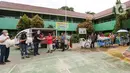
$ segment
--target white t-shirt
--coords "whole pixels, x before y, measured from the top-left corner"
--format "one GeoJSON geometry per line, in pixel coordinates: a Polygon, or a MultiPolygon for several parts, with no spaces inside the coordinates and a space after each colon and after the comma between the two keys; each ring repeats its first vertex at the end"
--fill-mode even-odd
{"type": "MultiPolygon", "coordinates": [[[[6,39],[6,38],[10,36],[6,36],[2,34],[0,37],[1,42],[2,41],[6,39]]],[[[0,45],[6,45],[6,41],[2,43],[0,43],[0,45]]]]}

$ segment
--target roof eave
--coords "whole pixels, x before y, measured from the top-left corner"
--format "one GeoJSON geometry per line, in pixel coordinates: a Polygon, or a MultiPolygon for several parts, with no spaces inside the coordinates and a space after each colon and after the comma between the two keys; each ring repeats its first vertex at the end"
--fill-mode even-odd
{"type": "MultiPolygon", "coordinates": [[[[4,8],[0,8],[0,9],[5,10],[16,11],[25,12],[34,13],[43,14],[54,15],[63,16],[67,16],[65,15],[59,14],[47,13],[43,12],[45,13],[41,12],[34,11],[22,10],[16,9],[4,8]]],[[[66,17],[71,17],[78,18],[87,19],[85,18],[73,16],[68,16],[66,17]]],[[[86,15],[86,17],[87,17],[87,16],[86,15]]]]}

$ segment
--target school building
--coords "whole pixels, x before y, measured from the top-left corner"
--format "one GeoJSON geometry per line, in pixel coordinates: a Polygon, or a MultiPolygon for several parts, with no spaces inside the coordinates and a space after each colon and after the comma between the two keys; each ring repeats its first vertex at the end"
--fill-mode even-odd
{"type": "MultiPolygon", "coordinates": [[[[103,32],[112,31],[113,30],[116,23],[116,17],[113,11],[113,7],[111,8],[110,8],[99,13],[95,14],[93,18],[94,18],[93,21],[94,26],[95,30],[95,31],[99,31],[103,32]]],[[[122,23],[123,24],[122,29],[130,29],[130,13],[127,15],[129,15],[127,20],[123,20],[122,23]]],[[[130,1],[128,1],[124,3],[126,6],[127,11],[129,9],[130,11],[130,1]]]]}
{"type": "Polygon", "coordinates": [[[22,4],[8,2],[0,1],[0,27],[1,31],[3,29],[11,30],[11,31],[15,30],[13,31],[17,30],[16,25],[17,25],[20,18],[22,16],[25,14],[29,17],[32,18],[34,15],[38,14],[44,21],[44,28],[48,28],[49,25],[52,25],[54,29],[55,27],[59,33],[64,32],[62,31],[67,31],[69,34],[69,32],[73,33],[71,32],[75,33],[76,31],[77,25],[82,22],[86,20],[86,18],[91,17],[93,16],[91,15],[90,15],[82,13],[75,12],[62,10],[56,9],[47,8],[43,7],[34,6],[22,4]],[[65,19],[67,19],[66,23],[65,20],[65,19]],[[66,18],[64,17],[67,16],[66,18]],[[67,23],[67,27],[66,25],[67,23]]]}
{"type": "MultiPolygon", "coordinates": [[[[48,28],[49,25],[52,25],[58,32],[59,35],[62,32],[67,31],[69,33],[75,33],[78,24],[84,21],[88,18],[93,18],[93,24],[95,31],[99,31],[104,32],[111,31],[113,30],[116,23],[116,21],[115,16],[113,12],[113,8],[110,8],[94,15],[90,15],[88,14],[75,12],[62,10],[56,9],[47,8],[43,7],[34,6],[22,4],[8,2],[0,1],[0,30],[6,29],[11,31],[15,31],[17,30],[16,25],[17,25],[20,18],[22,16],[25,14],[29,17],[31,18],[35,15],[38,14],[44,21],[44,28],[48,28]],[[65,20],[67,17],[67,21],[65,23],[65,20]],[[66,18],[65,17],[66,15],[66,18]]],[[[123,20],[123,24],[122,28],[126,29],[130,29],[130,12],[127,20],[123,20]]],[[[130,9],[130,1],[128,1],[123,4],[125,4],[127,9],[130,9]]]]}

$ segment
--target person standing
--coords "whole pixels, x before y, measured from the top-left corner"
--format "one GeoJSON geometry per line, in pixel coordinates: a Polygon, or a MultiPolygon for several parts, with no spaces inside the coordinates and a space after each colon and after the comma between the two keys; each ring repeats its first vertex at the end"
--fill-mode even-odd
{"type": "Polygon", "coordinates": [[[70,47],[72,48],[73,41],[72,40],[72,34],[70,37],[70,47]]]}
{"type": "Polygon", "coordinates": [[[26,55],[26,58],[29,58],[27,51],[27,46],[26,42],[27,38],[26,32],[22,32],[21,36],[20,37],[20,44],[19,42],[21,53],[21,58],[24,59],[26,55]]]}
{"type": "Polygon", "coordinates": [[[52,47],[53,40],[53,38],[50,32],[46,38],[47,42],[47,49],[48,49],[47,53],[52,53],[53,45],[52,47]]]}
{"type": "Polygon", "coordinates": [[[3,30],[2,33],[2,35],[0,37],[0,65],[2,65],[7,64],[4,62],[10,62],[8,59],[10,49],[8,48],[6,48],[6,44],[5,41],[9,39],[8,32],[7,30],[3,30]]]}
{"type": "Polygon", "coordinates": [[[91,35],[91,44],[90,48],[95,48],[95,41],[96,37],[93,32],[91,35]]]}
{"type": "Polygon", "coordinates": [[[65,37],[64,33],[61,33],[61,45],[62,51],[65,51],[65,37]]]}
{"type": "Polygon", "coordinates": [[[34,33],[33,43],[34,45],[34,56],[39,55],[40,55],[38,51],[39,47],[39,44],[41,40],[43,37],[43,35],[40,36],[40,31],[36,31],[38,32],[34,33]]]}

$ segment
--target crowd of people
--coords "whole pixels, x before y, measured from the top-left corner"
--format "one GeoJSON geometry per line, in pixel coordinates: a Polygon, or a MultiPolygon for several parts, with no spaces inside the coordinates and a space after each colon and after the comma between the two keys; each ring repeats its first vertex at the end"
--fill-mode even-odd
{"type": "Polygon", "coordinates": [[[91,34],[87,36],[88,37],[86,38],[91,40],[90,47],[91,48],[95,48],[95,44],[99,38],[103,38],[106,37],[110,38],[112,46],[116,41],[116,35],[112,34],[114,33],[110,33],[108,34],[110,35],[106,36],[102,33],[97,33],[99,34],[95,33],[91,33],[91,34]]]}
{"type": "MultiPolygon", "coordinates": [[[[39,50],[39,45],[41,42],[42,41],[46,41],[47,47],[47,53],[52,53],[54,48],[56,48],[60,46],[56,46],[57,37],[56,39],[55,35],[54,37],[52,33],[48,33],[47,37],[46,35],[45,37],[44,35],[39,29],[39,31],[33,32],[33,35],[32,33],[33,40],[32,40],[34,48],[33,49],[34,52],[33,53],[34,56],[40,55],[39,50]]],[[[11,62],[8,60],[10,49],[9,47],[6,47],[5,41],[11,38],[8,36],[8,32],[7,30],[3,30],[2,33],[2,35],[0,37],[0,65],[3,65],[7,63],[5,62],[11,62]]],[[[23,59],[28,58],[30,58],[28,53],[28,49],[26,41],[27,41],[27,32],[22,32],[19,38],[19,46],[21,54],[21,58],[23,59]]],[[[62,51],[66,51],[65,50],[66,37],[64,33],[61,33],[60,44],[61,42],[61,47],[62,51]]]]}

